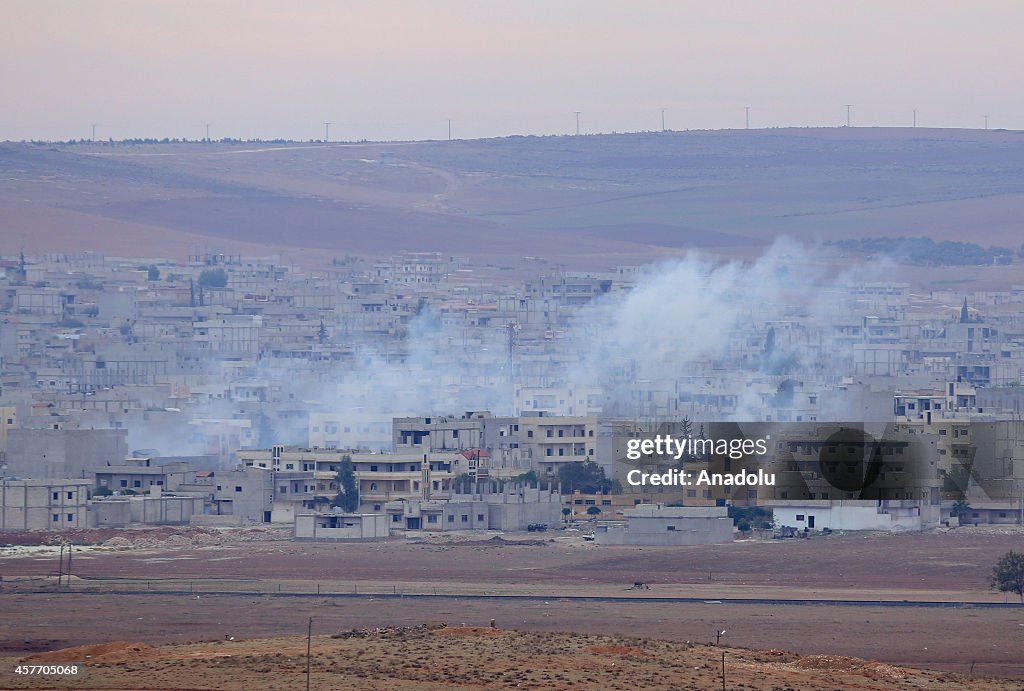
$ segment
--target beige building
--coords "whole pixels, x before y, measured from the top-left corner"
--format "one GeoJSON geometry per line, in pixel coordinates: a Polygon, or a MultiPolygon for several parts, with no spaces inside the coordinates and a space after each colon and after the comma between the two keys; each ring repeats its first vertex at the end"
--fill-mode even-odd
{"type": "Polygon", "coordinates": [[[57,530],[88,527],[88,492],[92,483],[88,480],[15,480],[5,479],[0,482],[0,530],[57,530]]]}

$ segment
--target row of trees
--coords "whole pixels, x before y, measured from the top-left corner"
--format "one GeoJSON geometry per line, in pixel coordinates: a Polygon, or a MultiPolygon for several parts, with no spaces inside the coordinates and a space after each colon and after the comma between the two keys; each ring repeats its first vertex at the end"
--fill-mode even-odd
{"type": "Polygon", "coordinates": [[[985,247],[975,243],[954,241],[944,241],[938,242],[926,237],[876,237],[832,241],[828,244],[844,249],[874,255],[886,255],[904,259],[912,263],[939,266],[954,266],[1008,264],[1012,263],[1015,253],[1024,258],[1024,244],[1018,253],[1011,248],[995,246],[985,247]]]}

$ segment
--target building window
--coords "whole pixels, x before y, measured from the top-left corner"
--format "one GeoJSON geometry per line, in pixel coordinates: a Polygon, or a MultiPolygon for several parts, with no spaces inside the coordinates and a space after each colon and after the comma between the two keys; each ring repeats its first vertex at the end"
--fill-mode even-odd
{"type": "Polygon", "coordinates": [[[141,487],[141,480],[135,480],[133,483],[134,487],[139,488],[141,487]]]}
{"type": "Polygon", "coordinates": [[[795,519],[797,521],[804,521],[805,519],[805,515],[803,514],[796,514],[795,519]]]}
{"type": "Polygon", "coordinates": [[[675,531],[676,529],[677,528],[673,525],[670,525],[666,527],[667,532],[668,531],[675,531]]]}
{"type": "Polygon", "coordinates": [[[392,514],[392,522],[396,522],[396,523],[400,522],[401,518],[401,515],[397,514],[392,514]]]}
{"type": "Polygon", "coordinates": [[[59,522],[59,514],[53,514],[52,517],[52,521],[55,522],[59,522]]]}
{"type": "Polygon", "coordinates": [[[437,522],[437,515],[432,514],[427,516],[427,523],[432,524],[436,524],[437,522]]]}
{"type": "Polygon", "coordinates": [[[453,515],[448,515],[447,518],[448,523],[454,523],[455,519],[455,516],[453,515]]]}
{"type": "Polygon", "coordinates": [[[52,495],[52,499],[53,501],[57,501],[59,498],[59,492],[53,492],[52,495]]]}
{"type": "Polygon", "coordinates": [[[604,499],[600,502],[602,506],[611,506],[612,502],[610,499],[604,499]]]}
{"type": "Polygon", "coordinates": [[[711,498],[711,490],[705,489],[702,493],[703,498],[711,498]]]}
{"type": "Polygon", "coordinates": [[[695,498],[696,496],[696,490],[694,489],[688,489],[687,492],[687,497],[691,498],[695,498]]]}
{"type": "Polygon", "coordinates": [[[74,520],[74,514],[67,514],[67,521],[69,522],[73,522],[74,520]]]}
{"type": "Polygon", "coordinates": [[[121,480],[120,481],[120,486],[126,488],[128,485],[128,481],[123,479],[121,480]]]}
{"type": "Polygon", "coordinates": [[[242,492],[242,486],[235,486],[234,490],[237,494],[238,493],[242,492]]]}
{"type": "Polygon", "coordinates": [[[477,520],[478,522],[482,522],[486,519],[485,518],[484,514],[478,514],[477,516],[477,520]]]}
{"type": "Polygon", "coordinates": [[[574,502],[574,504],[579,505],[583,505],[584,502],[583,499],[576,499],[574,502]]]}
{"type": "Polygon", "coordinates": [[[469,515],[467,514],[462,514],[461,517],[461,522],[464,523],[468,523],[469,521],[469,515]]]}

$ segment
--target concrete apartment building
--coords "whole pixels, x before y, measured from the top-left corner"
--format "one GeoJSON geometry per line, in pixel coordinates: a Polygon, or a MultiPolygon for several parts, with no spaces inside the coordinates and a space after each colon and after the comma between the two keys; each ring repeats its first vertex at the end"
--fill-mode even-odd
{"type": "Polygon", "coordinates": [[[10,531],[23,530],[50,530],[77,529],[89,527],[88,510],[89,490],[92,484],[90,480],[2,479],[0,483],[0,530],[10,531]]]}
{"type": "Polygon", "coordinates": [[[359,486],[361,506],[368,512],[379,512],[386,502],[400,500],[425,499],[450,492],[452,478],[475,469],[478,460],[473,453],[458,452],[446,453],[398,453],[378,454],[329,449],[313,449],[284,446],[275,446],[268,450],[239,451],[238,457],[244,467],[271,471],[273,480],[273,521],[278,522],[291,522],[297,514],[329,502],[338,492],[336,477],[341,462],[346,456],[352,461],[354,473],[359,486]]]}
{"type": "Polygon", "coordinates": [[[442,500],[423,499],[387,503],[384,507],[392,530],[453,531],[474,530],[523,531],[532,523],[544,523],[555,526],[560,519],[561,499],[556,490],[531,487],[518,483],[504,483],[500,486],[494,486],[490,483],[476,483],[464,492],[454,492],[442,500]]]}
{"type": "Polygon", "coordinates": [[[9,430],[5,474],[9,476],[32,478],[88,478],[92,470],[113,463],[121,463],[128,454],[126,430],[104,429],[30,429],[22,427],[9,430]]]}

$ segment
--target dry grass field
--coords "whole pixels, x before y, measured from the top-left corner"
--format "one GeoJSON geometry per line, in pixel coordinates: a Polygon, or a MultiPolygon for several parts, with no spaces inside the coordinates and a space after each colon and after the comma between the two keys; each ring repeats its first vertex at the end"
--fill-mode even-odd
{"type": "MultiPolygon", "coordinates": [[[[962,689],[995,690],[1020,688],[1016,682],[900,666],[839,655],[798,655],[778,650],[761,651],[634,637],[512,631],[497,628],[433,625],[346,631],[312,637],[309,664],[311,689],[433,690],[438,689],[714,689],[724,682],[729,689],[771,689],[799,691],[810,689],[962,689]]],[[[81,665],[78,677],[25,678],[0,670],[0,683],[11,689],[72,688],[111,689],[302,689],[306,678],[306,641],[302,636],[157,646],[123,641],[38,653],[16,660],[7,657],[0,664],[81,665]]]]}
{"type": "Polygon", "coordinates": [[[304,144],[0,145],[0,213],[0,242],[12,249],[23,243],[28,251],[100,250],[122,254],[182,256],[199,245],[243,253],[275,252],[310,262],[345,255],[385,256],[404,249],[448,252],[511,267],[527,255],[592,269],[649,260],[695,246],[726,256],[749,256],[782,234],[808,242],[863,236],[922,236],[1016,247],[1020,245],[1019,219],[1024,206],[1024,175],[1018,163],[1024,153],[1024,136],[1016,132],[887,128],[749,130],[374,144],[304,144]]]}

